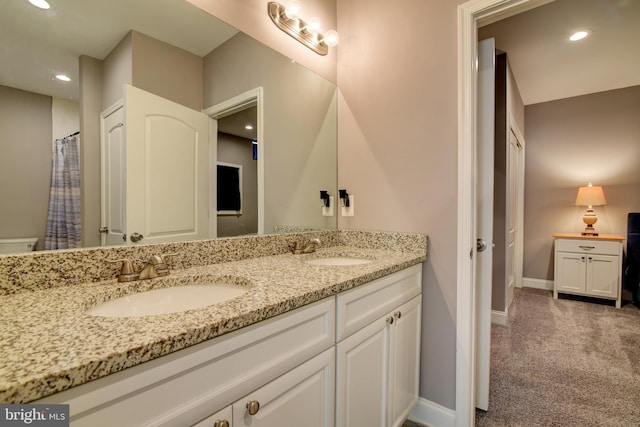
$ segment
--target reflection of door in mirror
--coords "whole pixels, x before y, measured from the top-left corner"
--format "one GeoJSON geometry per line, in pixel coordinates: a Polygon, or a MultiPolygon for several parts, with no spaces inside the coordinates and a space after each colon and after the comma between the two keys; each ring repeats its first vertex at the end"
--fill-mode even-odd
{"type": "Polygon", "coordinates": [[[106,231],[108,244],[152,243],[209,238],[208,216],[209,196],[209,118],[201,113],[131,86],[125,85],[124,108],[112,108],[113,114],[104,114],[102,134],[103,166],[102,200],[104,204],[102,212],[102,229],[106,231]],[[123,123],[124,132],[118,131],[119,123],[123,123]],[[132,240],[132,234],[139,237],[132,240]]]}
{"type": "MultiPolygon", "coordinates": [[[[257,148],[257,107],[253,105],[219,119],[218,120],[217,153],[218,164],[237,165],[236,171],[241,171],[242,175],[239,179],[242,206],[234,213],[226,209],[222,209],[219,204],[217,210],[217,237],[223,237],[253,234],[258,233],[258,199],[257,148]]],[[[234,185],[232,181],[222,182],[220,174],[218,174],[218,196],[222,195],[227,187],[234,185]]],[[[222,202],[218,198],[218,203],[222,202]]]]}

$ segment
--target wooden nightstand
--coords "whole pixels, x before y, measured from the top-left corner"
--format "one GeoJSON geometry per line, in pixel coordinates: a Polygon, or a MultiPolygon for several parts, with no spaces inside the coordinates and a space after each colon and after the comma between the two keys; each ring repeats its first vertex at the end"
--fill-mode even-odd
{"type": "Polygon", "coordinates": [[[564,293],[616,300],[616,308],[621,308],[621,281],[623,242],[626,239],[622,236],[602,234],[598,236],[583,236],[578,233],[554,233],[555,242],[554,269],[554,298],[558,298],[558,293],[564,293]]]}

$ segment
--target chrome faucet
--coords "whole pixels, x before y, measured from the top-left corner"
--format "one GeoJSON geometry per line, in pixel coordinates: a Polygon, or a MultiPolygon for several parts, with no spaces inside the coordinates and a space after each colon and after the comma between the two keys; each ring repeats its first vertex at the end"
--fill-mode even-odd
{"type": "Polygon", "coordinates": [[[293,254],[304,254],[311,253],[315,252],[317,248],[321,243],[320,239],[316,238],[309,240],[303,248],[301,242],[297,241],[290,243],[289,247],[293,254]]]}

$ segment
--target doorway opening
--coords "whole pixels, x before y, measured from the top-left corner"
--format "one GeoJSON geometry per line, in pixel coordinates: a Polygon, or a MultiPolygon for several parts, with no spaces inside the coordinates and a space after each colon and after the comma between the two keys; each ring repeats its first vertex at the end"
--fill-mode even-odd
{"type": "Polygon", "coordinates": [[[264,149],[263,126],[262,87],[258,87],[205,110],[205,114],[212,118],[213,136],[210,151],[211,188],[216,190],[216,197],[211,197],[210,208],[210,228],[216,230],[216,237],[223,237],[264,233],[264,149]]]}
{"type": "Polygon", "coordinates": [[[477,212],[476,199],[477,195],[476,184],[478,143],[476,132],[478,124],[477,109],[478,95],[477,70],[478,48],[478,27],[515,15],[548,2],[551,0],[472,0],[458,6],[458,201],[457,282],[456,383],[456,425],[461,426],[473,425],[475,418],[476,370],[476,338],[477,322],[476,264],[475,259],[477,233],[476,224],[477,212]]]}

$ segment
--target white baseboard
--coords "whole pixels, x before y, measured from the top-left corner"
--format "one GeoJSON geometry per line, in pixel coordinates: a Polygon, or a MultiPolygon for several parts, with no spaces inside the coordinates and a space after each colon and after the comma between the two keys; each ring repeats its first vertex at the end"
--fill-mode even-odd
{"type": "Polygon", "coordinates": [[[432,427],[455,427],[455,410],[450,409],[420,397],[416,406],[411,413],[409,417],[410,420],[432,427]]]}
{"type": "Polygon", "coordinates": [[[549,280],[529,278],[523,277],[522,287],[525,287],[539,289],[549,290],[553,290],[553,281],[549,280]]]}
{"type": "Polygon", "coordinates": [[[497,324],[505,326],[508,322],[508,317],[506,312],[504,311],[500,311],[492,310],[491,315],[491,323],[493,324],[497,324]]]}

